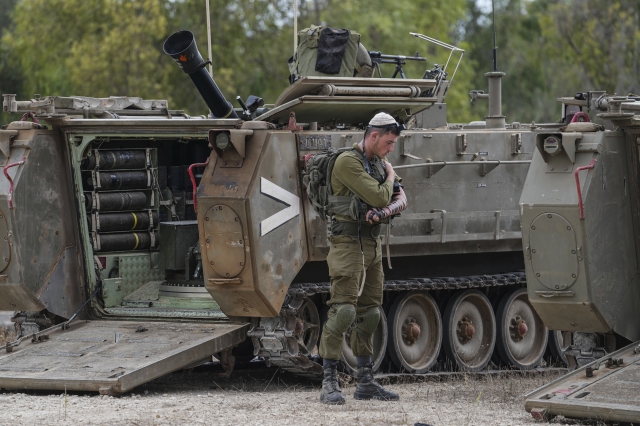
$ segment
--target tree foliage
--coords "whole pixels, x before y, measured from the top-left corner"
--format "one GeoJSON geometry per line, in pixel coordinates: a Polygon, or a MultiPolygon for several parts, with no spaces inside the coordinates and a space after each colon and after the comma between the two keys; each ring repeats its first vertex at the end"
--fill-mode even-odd
{"type": "MultiPolygon", "coordinates": [[[[207,57],[205,0],[0,0],[0,93],[17,93],[21,100],[37,93],[44,95],[83,95],[96,97],[126,95],[168,100],[172,109],[184,109],[191,114],[203,114],[207,107],[186,76],[162,51],[163,40],[177,29],[189,29],[194,32],[202,57],[207,57]]],[[[610,93],[640,92],[640,0],[495,0],[499,70],[508,73],[503,82],[504,111],[509,121],[548,121],[557,119],[559,110],[555,97],[572,95],[577,91],[606,90],[610,93]]],[[[493,29],[491,15],[477,7],[476,0],[450,0],[446,2],[432,2],[425,0],[382,0],[373,5],[366,0],[299,0],[299,30],[314,24],[355,30],[361,34],[361,41],[368,49],[390,54],[411,55],[418,51],[428,62],[408,63],[404,70],[410,78],[420,78],[426,68],[447,62],[448,51],[410,36],[409,32],[421,33],[463,48],[466,53],[447,98],[449,122],[483,119],[487,112],[486,104],[480,101],[474,109],[469,106],[469,89],[486,89],[485,72],[492,70],[493,29]]],[[[288,84],[287,59],[293,54],[293,13],[291,0],[211,0],[212,56],[214,78],[228,99],[255,94],[272,103],[288,84]]],[[[383,66],[383,76],[390,77],[394,65],[383,66]]],[[[451,76],[457,58],[455,54],[449,70],[451,76]]],[[[11,119],[4,114],[0,120],[11,119]]]]}
{"type": "Polygon", "coordinates": [[[14,15],[15,30],[4,35],[3,42],[10,46],[25,73],[24,88],[28,93],[40,93],[44,95],[75,95],[91,93],[91,96],[100,97],[128,94],[151,98],[161,88],[158,70],[164,59],[158,49],[159,43],[167,31],[167,20],[163,5],[159,0],[124,0],[116,1],[94,0],[31,0],[18,2],[14,15]]]}
{"type": "Polygon", "coordinates": [[[602,7],[602,2],[597,0],[582,0],[573,4],[562,1],[556,1],[549,4],[548,13],[541,17],[542,34],[548,41],[548,55],[562,59],[579,67],[578,77],[583,85],[612,93],[626,94],[630,92],[640,93],[640,0],[609,0],[607,7],[602,7]]]}
{"type": "MultiPolygon", "coordinates": [[[[531,121],[556,121],[559,117],[560,108],[555,98],[562,96],[573,96],[576,92],[594,90],[605,90],[609,93],[627,94],[640,92],[640,27],[639,20],[640,0],[611,0],[607,2],[596,0],[497,0],[496,5],[496,20],[498,52],[498,68],[508,74],[503,81],[503,111],[508,120],[531,121]]],[[[474,1],[470,0],[468,5],[470,13],[466,26],[466,38],[471,46],[471,56],[478,66],[476,70],[492,70],[491,49],[493,45],[492,35],[493,29],[489,17],[478,10],[474,1]]],[[[477,88],[485,88],[486,84],[479,71],[474,82],[477,88]]],[[[483,107],[478,106],[478,117],[486,111],[483,107]]]]}
{"type": "MultiPolygon", "coordinates": [[[[24,94],[22,90],[23,82],[23,75],[19,60],[13,53],[12,49],[0,40],[0,90],[0,94],[15,94],[23,98],[24,94]]],[[[14,26],[10,14],[15,7],[18,0],[0,0],[0,39],[6,34],[13,30],[14,26]]],[[[0,114],[0,124],[9,120],[8,114],[0,114]]]]}

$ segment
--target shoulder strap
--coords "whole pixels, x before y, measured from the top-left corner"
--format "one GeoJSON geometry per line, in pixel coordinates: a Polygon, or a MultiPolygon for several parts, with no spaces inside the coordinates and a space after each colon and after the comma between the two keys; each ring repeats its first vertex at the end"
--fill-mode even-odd
{"type": "Polygon", "coordinates": [[[333,191],[331,181],[332,183],[332,172],[336,161],[339,156],[346,152],[355,151],[354,147],[344,147],[336,150],[337,155],[333,156],[330,159],[328,163],[327,168],[326,182],[329,195],[333,195],[333,191]]]}

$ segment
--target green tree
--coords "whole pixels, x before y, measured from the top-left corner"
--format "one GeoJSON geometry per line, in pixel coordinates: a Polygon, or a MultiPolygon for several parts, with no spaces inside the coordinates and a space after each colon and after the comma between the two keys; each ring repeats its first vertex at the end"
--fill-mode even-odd
{"type": "MultiPolygon", "coordinates": [[[[503,111],[509,121],[554,121],[560,119],[560,107],[555,98],[562,96],[572,96],[578,91],[599,90],[623,94],[640,92],[640,27],[639,22],[640,0],[614,0],[607,2],[596,0],[497,0],[496,5],[496,23],[498,51],[498,69],[507,73],[503,81],[503,111]]],[[[474,79],[474,84],[479,90],[487,87],[481,72],[492,70],[492,27],[491,16],[479,11],[474,1],[468,0],[469,18],[465,25],[465,39],[471,44],[470,55],[478,67],[474,79]]],[[[480,103],[475,108],[477,120],[486,114],[486,107],[480,103]]]]}
{"type": "Polygon", "coordinates": [[[19,58],[22,69],[28,70],[23,87],[27,92],[55,95],[89,94],[96,97],[104,97],[114,95],[134,95],[151,98],[156,96],[162,81],[163,67],[158,68],[162,54],[157,48],[167,31],[166,9],[160,0],[32,0],[19,2],[13,14],[15,29],[3,36],[2,42],[12,48],[12,54],[19,58]]]}
{"type": "MultiPolygon", "coordinates": [[[[362,44],[369,49],[391,54],[412,55],[417,51],[427,58],[427,62],[409,62],[405,68],[408,78],[421,78],[426,68],[430,68],[436,63],[443,65],[448,57],[449,51],[409,35],[410,32],[421,33],[467,50],[468,44],[461,39],[458,29],[461,22],[466,17],[467,5],[465,0],[451,0],[447,2],[435,2],[424,0],[402,0],[377,2],[374,7],[369,0],[326,0],[326,3],[304,2],[301,8],[300,28],[307,27],[311,24],[323,23],[330,27],[351,29],[360,33],[362,44]]],[[[475,64],[466,56],[462,61],[453,85],[447,96],[449,121],[467,121],[470,117],[469,99],[470,79],[475,64]]],[[[383,76],[390,77],[394,69],[393,65],[382,66],[383,76]]],[[[451,78],[458,57],[455,53],[448,71],[451,78]]]]}
{"type": "MultiPolygon", "coordinates": [[[[554,121],[558,119],[559,107],[555,107],[555,97],[562,95],[557,92],[550,94],[555,88],[549,87],[554,81],[545,74],[550,65],[544,54],[544,40],[541,35],[540,20],[541,13],[533,2],[522,0],[505,0],[496,2],[496,19],[495,26],[497,50],[497,69],[507,73],[503,80],[503,114],[507,116],[507,122],[554,121]]],[[[465,27],[466,32],[465,37],[471,45],[470,54],[477,66],[473,79],[474,89],[487,90],[487,81],[483,74],[493,70],[494,25],[490,14],[485,14],[478,9],[474,1],[469,1],[469,19],[465,27]]],[[[474,108],[474,118],[480,120],[487,114],[487,101],[479,101],[474,108]]]]}
{"type": "MultiPolygon", "coordinates": [[[[214,79],[227,99],[234,103],[235,96],[239,95],[245,99],[251,94],[263,97],[267,103],[274,102],[279,94],[288,84],[288,69],[286,61],[291,54],[291,36],[285,26],[291,21],[287,16],[289,5],[282,2],[275,2],[264,0],[236,0],[231,2],[224,0],[211,0],[212,56],[214,79]]],[[[203,57],[207,57],[207,40],[205,7],[203,0],[183,0],[171,4],[170,32],[182,29],[190,29],[194,34],[199,50],[203,57]]],[[[204,113],[206,106],[193,86],[182,72],[175,65],[171,64],[171,71],[165,76],[165,86],[170,88],[171,98],[175,100],[175,105],[190,111],[204,113]]]]}
{"type": "MultiPolygon", "coordinates": [[[[15,94],[23,98],[24,94],[22,89],[23,83],[22,71],[19,62],[9,46],[0,42],[0,95],[5,94],[15,94]]],[[[13,24],[10,16],[13,11],[18,0],[0,0],[0,40],[4,34],[9,33],[13,28],[13,24]]],[[[8,114],[0,114],[0,125],[10,122],[11,118],[8,114]]]]}
{"type": "Polygon", "coordinates": [[[548,0],[540,3],[548,3],[548,13],[541,16],[542,34],[546,41],[547,55],[562,58],[563,62],[579,67],[580,73],[578,83],[582,83],[582,90],[605,90],[609,93],[626,94],[630,92],[640,93],[640,0],[610,0],[604,8],[600,0],[578,0],[571,2],[557,0],[553,1],[548,0]]]}

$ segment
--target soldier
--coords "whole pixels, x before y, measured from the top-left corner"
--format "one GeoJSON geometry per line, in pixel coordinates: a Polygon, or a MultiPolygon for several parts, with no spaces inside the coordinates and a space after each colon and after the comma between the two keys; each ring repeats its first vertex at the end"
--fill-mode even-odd
{"type": "Polygon", "coordinates": [[[331,183],[334,195],[355,197],[359,210],[367,213],[360,220],[354,221],[351,215],[334,214],[331,226],[330,249],[327,259],[331,280],[328,318],[324,326],[319,351],[323,360],[324,377],[321,401],[326,404],[343,404],[345,400],[339,387],[337,372],[337,364],[341,356],[344,334],[355,319],[356,325],[351,334],[351,347],[357,360],[357,387],[354,394],[355,399],[399,400],[399,395],[386,390],[373,379],[372,358],[373,334],[380,320],[379,308],[382,302],[384,275],[382,265],[381,223],[388,222],[392,215],[406,209],[406,198],[392,167],[385,157],[393,150],[401,128],[389,114],[377,113],[370,122],[361,141],[353,145],[353,150],[342,153],[336,160],[331,177],[331,183]]]}

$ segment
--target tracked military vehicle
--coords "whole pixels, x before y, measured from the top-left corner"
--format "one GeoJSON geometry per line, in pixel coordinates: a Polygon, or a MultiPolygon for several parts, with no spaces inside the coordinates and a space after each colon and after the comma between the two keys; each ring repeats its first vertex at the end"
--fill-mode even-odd
{"type": "MultiPolygon", "coordinates": [[[[236,110],[225,100],[206,69],[191,33],[183,30],[167,39],[164,48],[191,78],[211,110],[210,116],[192,117],[170,108],[166,101],[135,98],[45,97],[22,102],[4,94],[3,111],[25,115],[0,131],[0,150],[4,174],[0,181],[0,309],[13,311],[23,337],[2,347],[0,358],[0,387],[95,390],[105,393],[121,393],[165,373],[201,362],[216,353],[229,373],[235,361],[261,356],[266,362],[300,374],[318,374],[315,354],[330,283],[325,260],[329,248],[328,225],[310,206],[301,179],[305,154],[348,146],[361,140],[365,124],[378,111],[387,111],[407,126],[389,159],[402,178],[409,205],[384,236],[390,258],[386,268],[385,301],[374,344],[375,369],[384,363],[400,372],[422,373],[447,364],[463,371],[481,371],[491,362],[527,370],[538,365],[547,347],[547,329],[527,301],[518,202],[536,144],[538,127],[506,122],[500,105],[502,72],[488,72],[489,92],[472,91],[472,99],[489,99],[489,116],[482,122],[449,125],[446,120],[447,66],[434,68],[418,79],[353,77],[355,62],[346,64],[350,76],[298,75],[272,106],[255,97],[236,110]]],[[[342,365],[348,371],[356,364],[346,338],[342,365]]],[[[355,36],[357,53],[351,59],[366,54],[355,36]]],[[[438,42],[459,55],[460,49],[438,42]]]]}
{"type": "Polygon", "coordinates": [[[634,95],[626,96],[608,95],[604,92],[577,93],[574,98],[559,98],[563,109],[579,119],[563,128],[541,130],[536,137],[535,153],[520,200],[523,244],[530,302],[547,326],[564,332],[565,355],[573,368],[581,367],[566,376],[527,395],[526,409],[539,418],[558,415],[635,423],[640,422],[640,341],[639,311],[640,307],[639,255],[640,199],[639,175],[640,98],[634,95]],[[592,123],[586,111],[603,124],[592,123]]]}

